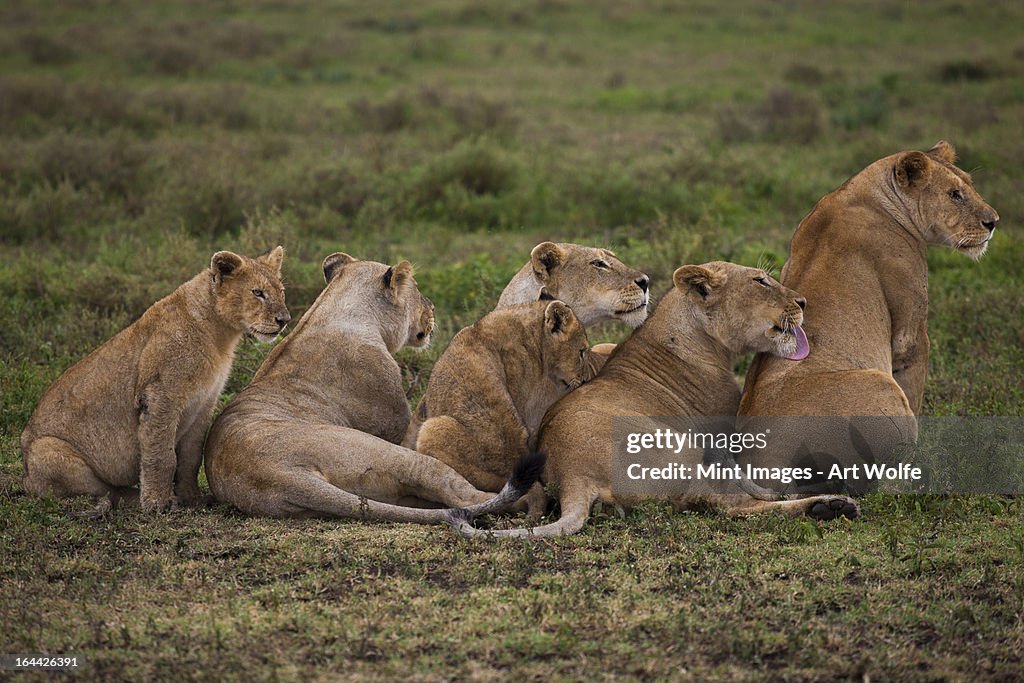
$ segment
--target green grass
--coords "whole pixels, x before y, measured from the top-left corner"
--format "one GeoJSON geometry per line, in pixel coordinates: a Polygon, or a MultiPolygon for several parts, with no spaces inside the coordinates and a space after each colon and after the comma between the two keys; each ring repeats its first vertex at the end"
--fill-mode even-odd
{"type": "MultiPolygon", "coordinates": [[[[1024,650],[1024,512],[1016,498],[868,497],[860,522],[819,525],[800,520],[674,515],[653,504],[622,518],[606,509],[578,537],[531,544],[471,544],[440,528],[244,519],[225,508],[155,518],[127,512],[97,524],[69,520],[65,513],[88,503],[29,499],[21,492],[18,436],[43,390],[64,370],[202,267],[218,248],[253,253],[284,243],[289,304],[296,318],[319,292],[321,258],[336,250],[375,260],[413,259],[421,288],[437,305],[439,332],[432,350],[400,355],[415,400],[449,337],[487,311],[535,243],[547,238],[605,245],[650,274],[659,293],[677,265],[723,258],[751,265],[766,257],[782,265],[793,228],[819,197],[879,156],[948,139],[1002,220],[988,253],[978,264],[943,250],[929,252],[932,356],[924,414],[1022,416],[1024,263],[1021,122],[1024,118],[1024,7],[1016,3],[753,2],[703,3],[470,2],[59,3],[12,0],[0,8],[0,568],[0,652],[79,652],[96,678],[303,678],[333,672],[353,678],[636,678],[1006,680],[1019,676],[1024,650]]],[[[226,396],[246,385],[267,349],[244,345],[226,396]]],[[[619,340],[624,330],[609,324],[593,340],[619,340]]]]}

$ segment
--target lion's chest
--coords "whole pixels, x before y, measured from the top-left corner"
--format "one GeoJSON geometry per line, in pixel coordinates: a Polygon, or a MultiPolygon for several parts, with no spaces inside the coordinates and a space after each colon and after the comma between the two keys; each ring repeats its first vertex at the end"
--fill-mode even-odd
{"type": "Polygon", "coordinates": [[[227,381],[233,359],[229,356],[216,359],[206,373],[202,373],[195,390],[182,411],[178,424],[175,442],[179,441],[200,420],[209,420],[214,406],[227,381]]]}

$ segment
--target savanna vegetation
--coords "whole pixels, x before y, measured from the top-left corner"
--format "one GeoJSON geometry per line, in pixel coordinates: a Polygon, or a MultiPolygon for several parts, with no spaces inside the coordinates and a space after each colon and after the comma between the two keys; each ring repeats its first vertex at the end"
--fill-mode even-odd
{"type": "MultiPolygon", "coordinates": [[[[18,437],[41,393],[60,373],[202,267],[218,248],[254,254],[283,243],[289,304],[296,319],[321,288],[320,260],[334,250],[376,260],[412,259],[421,288],[437,305],[439,329],[431,351],[400,355],[414,401],[450,336],[488,310],[535,243],[547,239],[605,245],[652,276],[655,294],[666,289],[675,266],[717,259],[782,264],[792,230],[818,198],[877,157],[949,139],[1002,220],[986,256],[976,263],[946,250],[929,252],[932,355],[924,414],[1021,416],[1024,393],[1024,246],[1019,227],[1024,216],[1024,4],[974,1],[585,2],[580,0],[381,2],[7,0],[0,8],[0,619],[0,653],[78,653],[92,679],[570,679],[585,678],[1017,680],[1024,665],[1024,504],[1009,497],[867,496],[862,519],[820,525],[803,520],[677,515],[654,503],[627,515],[605,507],[577,537],[541,542],[487,543],[463,541],[446,528],[246,519],[225,506],[153,517],[126,510],[98,522],[68,518],[89,502],[30,499],[22,491],[18,437]]],[[[224,400],[250,379],[268,347],[243,345],[224,400]]],[[[618,340],[625,330],[609,324],[591,341],[618,340]]]]}

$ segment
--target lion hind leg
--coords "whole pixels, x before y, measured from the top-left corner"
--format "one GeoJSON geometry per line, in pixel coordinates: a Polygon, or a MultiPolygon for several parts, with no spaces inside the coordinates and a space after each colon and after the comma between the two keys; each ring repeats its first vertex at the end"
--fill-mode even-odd
{"type": "Polygon", "coordinates": [[[461,463],[452,455],[463,451],[461,443],[462,426],[447,416],[429,419],[421,429],[418,444],[419,451],[395,451],[389,458],[389,467],[410,495],[452,507],[468,507],[489,501],[504,484],[504,480],[467,463],[461,463]],[[446,444],[444,438],[447,433],[449,438],[446,444]],[[479,488],[473,484],[485,484],[479,488]]]}
{"type": "Polygon", "coordinates": [[[854,519],[860,515],[860,508],[856,501],[848,496],[828,495],[820,495],[807,497],[773,501],[768,501],[729,496],[716,501],[728,514],[739,516],[766,513],[780,513],[790,517],[807,516],[818,521],[827,521],[843,517],[854,519]]]}
{"type": "Polygon", "coordinates": [[[82,495],[98,497],[105,496],[111,492],[112,487],[97,476],[80,453],[70,444],[62,439],[47,436],[36,439],[26,448],[24,455],[25,473],[23,484],[26,490],[33,495],[63,497],[82,495]]]}
{"type": "Polygon", "coordinates": [[[378,521],[407,522],[426,524],[435,524],[447,521],[447,511],[442,509],[429,509],[405,507],[384,503],[351,493],[332,484],[321,476],[306,472],[294,475],[281,482],[278,494],[286,504],[278,508],[276,516],[301,517],[334,517],[378,521]]]}
{"type": "Polygon", "coordinates": [[[457,532],[466,537],[501,538],[548,538],[574,534],[581,530],[589,517],[591,505],[600,496],[597,488],[589,486],[566,490],[561,497],[561,516],[557,521],[543,526],[500,530],[492,530],[478,529],[472,526],[469,515],[458,517],[450,523],[457,532]]]}

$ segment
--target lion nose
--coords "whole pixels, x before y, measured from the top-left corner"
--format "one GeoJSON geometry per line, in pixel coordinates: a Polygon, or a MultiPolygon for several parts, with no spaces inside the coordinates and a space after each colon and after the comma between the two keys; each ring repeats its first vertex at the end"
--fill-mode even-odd
{"type": "Polygon", "coordinates": [[[806,299],[802,297],[798,297],[796,300],[797,305],[803,310],[806,308],[806,299]]]}
{"type": "Polygon", "coordinates": [[[284,327],[291,319],[290,314],[286,311],[274,319],[280,327],[284,327]]]}
{"type": "Polygon", "coordinates": [[[646,293],[648,289],[649,283],[649,279],[647,275],[643,275],[634,282],[639,286],[642,292],[646,293]]]}
{"type": "Polygon", "coordinates": [[[993,232],[999,220],[998,215],[994,215],[987,220],[983,220],[982,224],[989,232],[993,232]]]}

